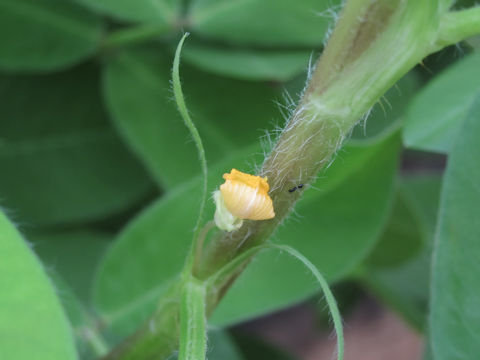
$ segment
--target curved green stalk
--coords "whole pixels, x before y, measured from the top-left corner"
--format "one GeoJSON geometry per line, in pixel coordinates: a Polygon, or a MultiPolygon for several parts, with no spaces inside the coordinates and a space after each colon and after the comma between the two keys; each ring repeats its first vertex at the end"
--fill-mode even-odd
{"type": "Polygon", "coordinates": [[[192,120],[188,112],[181,86],[179,71],[180,57],[181,51],[185,40],[189,35],[189,33],[185,33],[178,44],[175,54],[172,72],[172,80],[174,97],[180,114],[192,137],[196,146],[201,165],[203,180],[203,187],[199,213],[194,231],[192,250],[187,261],[187,265],[185,269],[189,271],[193,265],[195,254],[198,250],[197,247],[198,237],[200,230],[200,226],[202,222],[207,196],[207,165],[205,153],[202,140],[199,133],[192,120]]]}
{"type": "Polygon", "coordinates": [[[344,341],[343,328],[340,313],[335,299],[330,289],[326,280],[315,266],[304,256],[300,252],[289,246],[266,243],[247,250],[240,254],[220,269],[207,280],[209,292],[209,297],[213,297],[217,298],[218,289],[223,287],[223,283],[227,282],[238,273],[251,258],[259,252],[266,249],[274,249],[284,251],[288,253],[300,261],[310,270],[317,280],[325,296],[332,318],[337,338],[337,348],[338,360],[343,360],[344,352],[344,341]]]}
{"type": "Polygon", "coordinates": [[[317,280],[323,292],[332,317],[337,338],[337,360],[343,360],[344,354],[344,342],[343,327],[339,310],[335,299],[330,289],[326,280],[315,266],[304,256],[299,252],[290,246],[270,244],[269,246],[286,252],[300,261],[310,270],[317,280]]]}
{"type": "Polygon", "coordinates": [[[441,19],[437,42],[438,46],[442,47],[453,44],[475,35],[480,34],[480,5],[478,6],[459,11],[446,12],[441,19]]]}

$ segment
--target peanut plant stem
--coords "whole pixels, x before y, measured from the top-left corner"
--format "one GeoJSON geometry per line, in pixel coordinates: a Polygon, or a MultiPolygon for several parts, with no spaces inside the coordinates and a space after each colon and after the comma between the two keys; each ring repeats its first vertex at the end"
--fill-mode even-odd
{"type": "MultiPolygon", "coordinates": [[[[220,233],[208,242],[197,267],[192,275],[200,281],[209,279],[227,264],[247,252],[238,263],[238,268],[207,289],[206,303],[207,313],[211,312],[249,261],[249,255],[264,244],[291,211],[301,193],[287,191],[300,183],[307,185],[313,182],[319,170],[329,163],[353,127],[369,110],[388,89],[426,56],[444,46],[480,31],[477,21],[479,8],[453,13],[448,12],[446,1],[424,0],[348,0],[345,5],[323,54],[318,62],[298,107],[292,114],[272,151],[263,164],[260,176],[268,176],[276,217],[265,221],[246,221],[239,230],[227,233],[220,233]]],[[[178,348],[178,320],[180,296],[179,290],[184,284],[180,281],[176,289],[162,299],[158,311],[143,328],[105,359],[165,359],[171,351],[178,348]]]]}

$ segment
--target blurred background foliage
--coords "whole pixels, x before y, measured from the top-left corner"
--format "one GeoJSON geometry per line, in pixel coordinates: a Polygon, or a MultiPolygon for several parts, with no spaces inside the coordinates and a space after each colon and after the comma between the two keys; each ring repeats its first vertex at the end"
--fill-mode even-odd
{"type": "MultiPolygon", "coordinates": [[[[219,186],[221,174],[233,167],[253,172],[293,108],[306,81],[309,66],[318,58],[340,2],[335,0],[232,0],[141,0],[0,0],[0,198],[2,209],[19,228],[54,281],[57,294],[67,312],[82,359],[89,359],[105,350],[100,337],[105,337],[107,346],[115,344],[141,324],[153,310],[157,299],[180,270],[190,241],[200,196],[200,169],[194,147],[171,99],[170,72],[174,48],[182,31],[192,32],[183,53],[182,78],[188,105],[205,144],[209,168],[210,191],[219,186]]],[[[458,152],[454,171],[462,172],[464,158],[457,146],[465,118],[479,117],[480,56],[473,51],[479,39],[474,39],[431,56],[397,83],[373,108],[368,120],[360,122],[329,168],[323,171],[290,218],[272,240],[296,246],[337,286],[340,304],[347,303],[352,293],[340,291],[347,280],[386,303],[418,330],[425,333],[430,284],[431,253],[437,220],[446,154],[458,152]]],[[[318,296],[316,286],[301,266],[287,256],[265,253],[257,257],[235,284],[212,317],[209,359],[291,359],[258,339],[229,334],[231,326],[318,296]]],[[[21,329],[21,336],[56,344],[62,319],[45,326],[42,322],[21,329]]],[[[32,261],[32,272],[41,277],[42,269],[25,249],[11,249],[0,256],[32,261]]],[[[449,202],[465,195],[450,174],[449,202]]],[[[18,312],[0,306],[5,325],[18,318],[18,312]]],[[[19,276],[16,280],[20,291],[37,279],[19,276]]],[[[448,209],[439,213],[442,224],[450,219],[448,209]]],[[[21,359],[6,347],[5,358],[21,359]]],[[[24,358],[48,359],[33,351],[24,358]]],[[[0,295],[6,303],[14,287],[0,295]]],[[[53,292],[44,278],[45,291],[53,292]]],[[[440,236],[449,237],[448,227],[440,236]]],[[[10,262],[1,260],[7,270],[10,262]]]]}

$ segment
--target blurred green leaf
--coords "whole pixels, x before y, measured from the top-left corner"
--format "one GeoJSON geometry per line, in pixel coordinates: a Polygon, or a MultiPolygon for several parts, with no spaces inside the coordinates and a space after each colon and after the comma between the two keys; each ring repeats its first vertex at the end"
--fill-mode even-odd
{"type": "Polygon", "coordinates": [[[438,360],[449,359],[474,359],[480,352],[480,344],[477,337],[480,332],[480,294],[479,285],[480,267],[479,263],[480,245],[479,239],[480,225],[478,218],[480,207],[480,169],[479,165],[480,149],[478,142],[480,133],[480,94],[478,94],[470,109],[465,112],[464,123],[456,138],[450,154],[443,184],[433,263],[431,294],[430,330],[434,358],[438,360]]]}
{"type": "Polygon", "coordinates": [[[86,221],[108,216],[124,210],[146,196],[152,185],[149,177],[124,146],[109,123],[101,102],[98,86],[98,72],[90,64],[68,72],[45,76],[0,76],[0,96],[2,100],[0,111],[0,185],[1,203],[11,211],[15,219],[32,224],[53,224],[86,221]]]}
{"type": "Polygon", "coordinates": [[[271,46],[280,45],[319,46],[325,38],[328,27],[332,25],[334,16],[340,1],[334,0],[301,0],[297,1],[285,0],[264,0],[260,1],[250,0],[193,0],[188,11],[187,20],[191,31],[202,36],[224,41],[241,44],[255,44],[271,46]]]}
{"type": "MultiPolygon", "coordinates": [[[[391,135],[370,146],[355,145],[345,146],[331,167],[321,174],[319,180],[313,185],[318,191],[308,191],[296,207],[296,211],[299,215],[298,221],[291,221],[285,226],[279,229],[273,241],[292,245],[302,253],[307,254],[310,261],[332,282],[347,275],[357,263],[366,256],[380,234],[388,215],[399,148],[399,137],[391,135]],[[352,172],[338,171],[341,169],[352,168],[352,172]]],[[[272,252],[265,252],[257,256],[228,292],[213,314],[212,322],[223,326],[246,320],[281,308],[300,301],[315,293],[318,289],[310,277],[306,275],[303,266],[285,254],[279,255],[272,252]]]]}
{"type": "Polygon", "coordinates": [[[290,50],[265,50],[217,47],[198,44],[188,44],[183,51],[183,56],[185,60],[203,70],[217,74],[241,79],[256,80],[267,80],[286,81],[301,73],[307,69],[312,51],[290,50]]]}
{"type": "Polygon", "coordinates": [[[170,25],[173,24],[176,18],[180,2],[179,0],[94,0],[76,0],[76,1],[85,5],[94,11],[123,20],[135,22],[144,22],[170,25]]]}
{"type": "Polygon", "coordinates": [[[51,269],[48,273],[57,290],[63,307],[72,327],[75,336],[77,352],[82,360],[92,360],[98,358],[98,356],[105,355],[108,351],[108,345],[102,337],[98,329],[98,325],[85,303],[81,301],[60,275],[51,269]]]}
{"type": "Polygon", "coordinates": [[[361,275],[362,282],[372,291],[384,301],[391,306],[413,326],[420,331],[424,330],[429,296],[431,259],[433,236],[440,192],[441,178],[434,175],[417,175],[403,178],[399,188],[399,193],[406,210],[410,212],[408,216],[401,218],[394,218],[397,212],[393,212],[390,223],[403,224],[403,230],[396,234],[404,237],[394,236],[388,237],[392,225],[387,226],[381,241],[374,252],[377,257],[381,256],[381,249],[385,250],[387,256],[392,253],[394,249],[398,249],[398,243],[404,246],[406,241],[415,243],[415,248],[420,247],[415,256],[408,258],[403,257],[403,261],[393,266],[389,264],[367,263],[361,275]],[[393,249],[387,249],[390,244],[393,249]]]}
{"type": "Polygon", "coordinates": [[[47,71],[66,67],[79,62],[95,52],[100,42],[102,34],[102,23],[99,18],[87,11],[70,0],[0,0],[0,68],[9,71],[47,71]]]}
{"type": "MultiPolygon", "coordinates": [[[[136,50],[124,51],[109,62],[105,70],[104,85],[105,95],[110,112],[118,128],[161,185],[171,189],[201,171],[195,147],[171,97],[170,86],[170,75],[171,60],[159,51],[136,50]]],[[[238,146],[252,143],[274,118],[280,116],[278,108],[272,101],[280,95],[279,91],[262,84],[230,80],[200,73],[182,66],[181,70],[184,90],[188,109],[202,137],[208,162],[213,163],[224,157],[226,152],[234,150],[238,146]]]]}
{"type": "Polygon", "coordinates": [[[0,294],[0,358],[12,360],[36,359],[40,360],[63,359],[77,359],[72,332],[53,287],[38,261],[18,232],[5,216],[0,211],[0,286],[2,290],[0,294]]]}
{"type": "Polygon", "coordinates": [[[462,120],[480,91],[480,52],[468,56],[452,66],[431,81],[416,97],[409,108],[403,134],[404,142],[407,147],[421,150],[447,153],[452,146],[453,140],[461,127],[462,120]]]}
{"type": "Polygon", "coordinates": [[[33,248],[44,264],[61,276],[78,298],[85,303],[90,303],[91,289],[95,269],[108,244],[112,236],[101,232],[88,230],[75,230],[73,231],[65,231],[54,233],[34,233],[27,235],[33,244],[33,248]]]}
{"type": "Polygon", "coordinates": [[[423,246],[423,241],[422,234],[419,227],[419,222],[412,212],[402,192],[398,192],[394,208],[388,224],[375,248],[366,260],[367,265],[374,268],[390,268],[395,267],[416,255],[423,246]]]}
{"type": "MultiPolygon", "coordinates": [[[[242,356],[237,346],[227,331],[217,330],[212,330],[208,334],[207,359],[212,360],[243,360],[248,359],[242,356]]],[[[252,358],[248,358],[249,360],[252,358]]]]}
{"type": "Polygon", "coordinates": [[[272,345],[267,343],[261,339],[250,336],[236,334],[232,336],[228,331],[216,329],[209,331],[208,337],[207,358],[210,360],[261,360],[269,359],[280,360],[292,360],[294,359],[272,345]]]}

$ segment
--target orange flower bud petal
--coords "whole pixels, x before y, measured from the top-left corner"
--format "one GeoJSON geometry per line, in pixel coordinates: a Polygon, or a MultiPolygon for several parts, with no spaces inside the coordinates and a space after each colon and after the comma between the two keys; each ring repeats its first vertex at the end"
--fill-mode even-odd
{"type": "Polygon", "coordinates": [[[243,173],[233,168],[231,173],[222,175],[226,182],[219,187],[226,207],[231,214],[240,219],[259,220],[272,219],[275,215],[272,200],[268,194],[269,186],[266,178],[243,173]]]}

